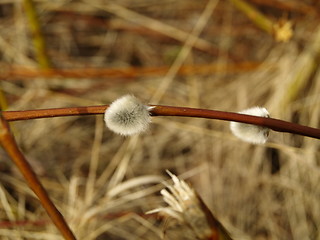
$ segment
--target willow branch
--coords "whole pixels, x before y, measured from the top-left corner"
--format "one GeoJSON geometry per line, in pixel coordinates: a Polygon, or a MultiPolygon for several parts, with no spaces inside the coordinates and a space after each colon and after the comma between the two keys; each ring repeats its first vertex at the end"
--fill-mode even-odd
{"type": "Polygon", "coordinates": [[[33,191],[36,195],[40,201],[42,205],[47,212],[52,221],[60,231],[66,240],[74,240],[76,239],[66,222],[62,215],[58,210],[50,199],[46,191],[39,180],[21,151],[20,151],[14,138],[10,131],[9,126],[7,122],[0,113],[0,143],[4,149],[8,154],[19,170],[22,174],[29,186],[33,191]]]}
{"type": "MultiPolygon", "coordinates": [[[[320,139],[320,129],[301,125],[277,119],[271,118],[260,117],[236,113],[222,111],[202,109],[155,105],[150,105],[154,107],[150,112],[152,116],[169,116],[192,117],[232,121],[263,126],[278,132],[284,132],[296,134],[313,138],[320,139]]],[[[103,114],[108,106],[109,105],[104,105],[100,106],[76,107],[33,110],[21,111],[2,111],[4,118],[8,121],[13,121],[56,117],[69,116],[90,115],[103,114]]]]}

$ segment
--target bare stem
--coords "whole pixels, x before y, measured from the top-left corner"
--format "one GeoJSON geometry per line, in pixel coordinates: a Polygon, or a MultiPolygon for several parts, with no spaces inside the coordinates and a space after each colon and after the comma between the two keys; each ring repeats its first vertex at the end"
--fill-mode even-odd
{"type": "MultiPolygon", "coordinates": [[[[150,112],[152,116],[169,116],[192,117],[204,118],[238,122],[257,125],[269,128],[278,132],[284,132],[296,134],[313,138],[320,139],[320,129],[301,125],[277,119],[271,118],[260,117],[236,113],[214,110],[179,107],[155,105],[150,105],[154,107],[150,112]]],[[[34,119],[67,116],[92,115],[103,114],[108,106],[109,105],[104,105],[100,106],[76,107],[66,108],[44,109],[37,110],[17,111],[3,111],[2,114],[7,121],[13,121],[34,119]]]]}
{"type": "Polygon", "coordinates": [[[62,215],[58,210],[50,199],[46,191],[39,180],[24,156],[21,151],[20,151],[14,138],[10,131],[9,126],[7,122],[4,117],[0,113],[0,143],[4,149],[8,154],[17,167],[24,177],[27,182],[29,186],[38,197],[42,205],[47,212],[49,216],[60,231],[64,238],[68,240],[74,240],[76,239],[66,222],[62,215]]]}

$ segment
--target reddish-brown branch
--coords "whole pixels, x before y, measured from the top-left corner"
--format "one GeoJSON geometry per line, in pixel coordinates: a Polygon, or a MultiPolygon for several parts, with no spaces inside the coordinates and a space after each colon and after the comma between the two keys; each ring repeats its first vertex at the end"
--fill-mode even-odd
{"type": "Polygon", "coordinates": [[[90,115],[103,114],[108,105],[103,105],[105,106],[99,106],[77,107],[63,108],[43,109],[37,110],[15,111],[5,111],[4,110],[3,115],[7,121],[29,120],[30,119],[49,118],[56,117],[71,116],[86,115],[90,115]]]}
{"type": "Polygon", "coordinates": [[[29,186],[38,197],[42,205],[47,212],[49,216],[60,231],[64,238],[68,240],[74,240],[76,239],[66,222],[63,216],[58,210],[50,199],[46,191],[22,153],[19,149],[13,136],[10,131],[9,126],[7,122],[0,113],[0,142],[3,147],[24,177],[27,182],[29,186]]]}
{"type": "Polygon", "coordinates": [[[320,139],[320,129],[305,126],[281,120],[271,118],[259,117],[236,113],[221,111],[202,109],[198,109],[179,107],[159,106],[152,112],[156,115],[163,116],[175,116],[194,117],[223,120],[239,122],[257,125],[267,127],[275,131],[292,133],[310,137],[320,139]]]}
{"type": "MultiPolygon", "coordinates": [[[[154,105],[154,108],[150,111],[153,116],[169,116],[192,117],[214,119],[239,122],[257,125],[267,127],[275,131],[292,133],[310,137],[320,139],[320,129],[314,128],[276,119],[271,118],[259,117],[241,114],[236,113],[212,110],[181,107],[154,105]]],[[[46,109],[22,111],[7,111],[3,112],[3,115],[7,121],[13,121],[34,119],[67,116],[88,115],[103,114],[108,106],[107,104],[102,106],[76,107],[66,108],[46,109]]]]}

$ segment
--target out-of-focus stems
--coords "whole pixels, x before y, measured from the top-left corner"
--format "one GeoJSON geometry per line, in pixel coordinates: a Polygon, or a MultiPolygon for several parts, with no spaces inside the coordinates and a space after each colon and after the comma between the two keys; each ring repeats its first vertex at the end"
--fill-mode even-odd
{"type": "Polygon", "coordinates": [[[49,58],[47,54],[46,43],[42,33],[41,27],[36,9],[34,4],[32,0],[23,0],[23,2],[30,29],[32,34],[33,41],[35,52],[36,57],[40,68],[43,69],[49,69],[51,68],[51,64],[49,58]]]}
{"type": "Polygon", "coordinates": [[[230,0],[237,8],[243,12],[259,27],[265,31],[271,34],[272,33],[273,23],[265,16],[261,13],[254,7],[250,4],[242,0],[230,0]]]}
{"type": "Polygon", "coordinates": [[[266,16],[253,6],[247,2],[243,0],[230,0],[235,6],[237,8],[245,14],[254,24],[274,37],[276,41],[281,42],[286,42],[290,40],[293,34],[292,28],[292,24],[291,22],[284,19],[280,19],[280,20],[275,22],[271,20],[266,16]]]}
{"type": "Polygon", "coordinates": [[[320,63],[320,26],[315,31],[313,39],[307,44],[305,49],[303,53],[301,54],[300,58],[303,62],[296,70],[296,75],[292,77],[287,87],[287,91],[283,95],[280,104],[281,108],[284,109],[290,104],[297,99],[297,98],[312,81],[313,77],[319,69],[320,63]]]}
{"type": "Polygon", "coordinates": [[[0,85],[0,109],[2,110],[6,110],[8,106],[6,97],[0,85]]]}

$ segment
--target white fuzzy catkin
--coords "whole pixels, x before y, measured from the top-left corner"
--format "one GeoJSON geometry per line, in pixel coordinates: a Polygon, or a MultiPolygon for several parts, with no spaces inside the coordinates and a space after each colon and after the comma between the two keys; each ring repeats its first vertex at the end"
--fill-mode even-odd
{"type": "MultiPolygon", "coordinates": [[[[244,141],[256,144],[262,144],[266,142],[268,138],[269,132],[269,128],[248,124],[235,122],[231,122],[230,124],[230,128],[233,134],[237,137],[244,141]]],[[[268,112],[265,108],[259,107],[254,107],[240,112],[238,113],[245,114],[255,116],[265,117],[269,117],[269,113],[268,112]]]]}
{"type": "Polygon", "coordinates": [[[145,105],[138,99],[132,95],[126,95],[116,100],[106,109],[104,117],[105,122],[107,127],[112,131],[118,134],[127,136],[141,133],[147,130],[150,122],[151,122],[151,118],[149,110],[151,108],[145,105]]]}

